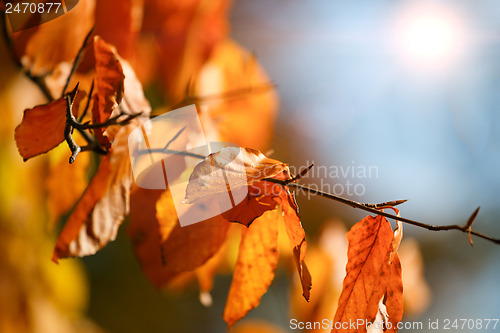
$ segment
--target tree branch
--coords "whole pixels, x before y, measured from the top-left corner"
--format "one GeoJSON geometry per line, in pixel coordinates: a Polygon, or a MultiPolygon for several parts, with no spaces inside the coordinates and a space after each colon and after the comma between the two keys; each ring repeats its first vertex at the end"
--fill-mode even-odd
{"type": "Polygon", "coordinates": [[[310,193],[318,195],[347,205],[359,209],[412,225],[432,231],[438,231],[457,230],[469,234],[469,239],[472,246],[472,240],[470,235],[474,235],[492,242],[496,244],[500,244],[500,239],[491,237],[482,233],[472,230],[471,227],[479,211],[479,206],[471,215],[466,224],[462,226],[458,225],[448,225],[440,226],[428,224],[386,213],[380,209],[384,208],[405,202],[407,200],[400,200],[378,204],[364,204],[321,191],[302,185],[290,182],[289,180],[279,180],[271,178],[265,178],[263,180],[292,188],[304,190],[310,193]]]}

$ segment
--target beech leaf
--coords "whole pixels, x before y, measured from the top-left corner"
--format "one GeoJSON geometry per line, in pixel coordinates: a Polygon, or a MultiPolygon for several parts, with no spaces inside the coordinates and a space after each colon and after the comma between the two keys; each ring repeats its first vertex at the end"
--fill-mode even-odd
{"type": "Polygon", "coordinates": [[[293,195],[285,188],[279,198],[280,199],[283,218],[289,241],[292,247],[293,254],[301,283],[304,298],[309,302],[310,294],[310,290],[312,286],[312,278],[304,261],[307,248],[307,244],[305,238],[305,232],[301,224],[300,217],[298,213],[298,208],[293,195]]]}
{"type": "Polygon", "coordinates": [[[233,190],[243,186],[252,184],[265,178],[272,177],[281,172],[288,169],[288,165],[279,161],[268,158],[257,150],[249,148],[226,147],[215,153],[212,153],[196,166],[190,177],[186,192],[185,203],[192,203],[201,198],[209,195],[228,191],[228,186],[233,190]]]}
{"type": "MultiPolygon", "coordinates": [[[[94,43],[95,64],[96,76],[96,93],[93,98],[94,98],[92,113],[92,120],[94,124],[102,123],[109,119],[113,111],[121,101],[124,93],[124,78],[123,69],[119,59],[115,48],[107,43],[98,36],[94,36],[94,43]]],[[[95,134],[101,144],[109,147],[109,141],[103,135],[104,129],[95,129],[95,134]]]]}
{"type": "Polygon", "coordinates": [[[25,161],[33,157],[49,151],[58,146],[64,139],[64,133],[66,122],[67,101],[65,97],[69,95],[73,102],[72,107],[73,115],[77,116],[80,102],[86,94],[82,91],[78,91],[78,85],[74,90],[64,97],[46,104],[37,106],[32,109],[28,109],[24,111],[22,122],[16,127],[15,134],[15,138],[19,152],[25,161]]]}
{"type": "Polygon", "coordinates": [[[229,328],[237,321],[244,317],[249,311],[258,306],[262,295],[266,292],[274,277],[274,273],[278,260],[279,255],[278,250],[278,225],[276,221],[279,217],[276,210],[267,213],[255,220],[250,227],[242,230],[242,239],[240,244],[238,257],[234,271],[233,277],[224,312],[223,317],[229,328]]]}

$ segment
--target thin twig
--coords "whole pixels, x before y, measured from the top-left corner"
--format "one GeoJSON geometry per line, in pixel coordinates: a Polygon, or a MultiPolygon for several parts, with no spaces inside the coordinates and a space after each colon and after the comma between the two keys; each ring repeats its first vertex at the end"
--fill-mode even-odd
{"type": "Polygon", "coordinates": [[[240,97],[247,94],[257,93],[264,92],[276,87],[275,83],[266,83],[261,85],[252,87],[252,86],[244,88],[229,91],[217,94],[210,95],[204,96],[194,96],[188,95],[181,101],[167,108],[169,110],[174,110],[187,105],[204,103],[215,100],[226,99],[232,99],[240,97]]]}
{"type": "Polygon", "coordinates": [[[74,99],[78,90],[78,83],[73,91],[64,97],[67,103],[66,114],[66,124],[64,132],[64,137],[72,153],[69,159],[69,163],[71,164],[75,161],[76,157],[81,150],[80,146],[76,143],[72,137],[73,128],[72,123],[77,122],[72,112],[72,108],[74,99]]]}
{"type": "Polygon", "coordinates": [[[132,120],[137,117],[141,115],[140,113],[132,115],[124,114],[125,113],[120,113],[120,114],[109,119],[102,123],[92,124],[88,122],[84,123],[80,123],[75,119],[74,123],[72,125],[76,128],[82,130],[92,129],[105,128],[110,126],[115,125],[123,126],[127,124],[132,120]],[[126,119],[119,121],[118,119],[123,116],[126,116],[126,119]]]}
{"type": "MultiPolygon", "coordinates": [[[[429,230],[434,231],[457,230],[462,232],[471,234],[490,241],[496,244],[500,244],[500,239],[491,237],[473,230],[471,230],[471,226],[475,219],[479,211],[479,207],[472,213],[466,225],[462,226],[458,225],[448,225],[440,226],[428,224],[386,213],[373,207],[378,207],[379,209],[387,207],[387,203],[372,205],[374,204],[366,204],[360,203],[347,199],[302,185],[283,180],[279,180],[271,178],[267,178],[263,180],[297,189],[305,190],[310,193],[318,195],[350,206],[356,208],[389,218],[409,224],[429,230]]],[[[400,200],[392,202],[398,204],[402,203],[407,200],[400,200]]]]}
{"type": "Polygon", "coordinates": [[[164,148],[164,150],[167,150],[168,148],[180,135],[187,127],[187,125],[186,125],[178,131],[167,143],[164,148]]]}

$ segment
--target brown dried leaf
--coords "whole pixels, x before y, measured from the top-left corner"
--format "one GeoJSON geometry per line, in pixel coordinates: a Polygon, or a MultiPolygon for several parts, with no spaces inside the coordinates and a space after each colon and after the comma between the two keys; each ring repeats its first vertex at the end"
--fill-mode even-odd
{"type": "Polygon", "coordinates": [[[402,242],[398,252],[399,253],[402,264],[405,268],[402,275],[405,288],[404,297],[404,308],[406,316],[417,317],[428,308],[432,297],[430,288],[425,279],[423,257],[419,246],[416,240],[407,238],[402,242]]]}
{"type": "Polygon", "coordinates": [[[266,213],[254,221],[250,227],[243,229],[242,239],[240,245],[238,259],[235,267],[232,281],[223,316],[229,328],[237,321],[244,317],[247,313],[258,305],[262,296],[266,292],[274,277],[274,273],[278,260],[278,225],[276,221],[279,217],[276,210],[266,213]]]}
{"type": "Polygon", "coordinates": [[[393,328],[386,331],[393,332],[397,332],[397,324],[402,320],[403,314],[403,290],[402,269],[400,259],[398,253],[396,252],[390,266],[390,278],[387,290],[385,302],[388,320],[392,325],[389,327],[393,328]]]}

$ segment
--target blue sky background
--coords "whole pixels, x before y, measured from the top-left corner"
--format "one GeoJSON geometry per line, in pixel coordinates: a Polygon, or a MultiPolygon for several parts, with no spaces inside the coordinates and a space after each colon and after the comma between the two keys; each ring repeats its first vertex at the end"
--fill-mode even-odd
{"type": "MultiPolygon", "coordinates": [[[[255,0],[236,1],[232,15],[232,36],[255,53],[278,88],[282,102],[276,141],[277,155],[285,141],[287,162],[300,167],[309,161],[328,166],[378,166],[378,177],[360,180],[367,189],[360,201],[377,202],[403,198],[411,199],[401,208],[403,216],[437,224],[463,224],[475,207],[481,205],[481,212],[476,222],[476,229],[500,236],[500,171],[500,1],[342,1],[255,0]],[[463,48],[451,54],[437,67],[409,63],[401,53],[400,42],[395,38],[408,13],[425,2],[445,11],[458,22],[457,37],[463,48]]],[[[407,226],[405,235],[417,237],[424,249],[427,276],[434,294],[433,305],[421,319],[450,318],[500,318],[500,248],[478,239],[473,249],[468,244],[465,235],[451,232],[434,233],[407,226]]],[[[335,212],[339,205],[321,201],[322,206],[335,212]]],[[[306,209],[304,225],[315,217],[306,209]]]]}

